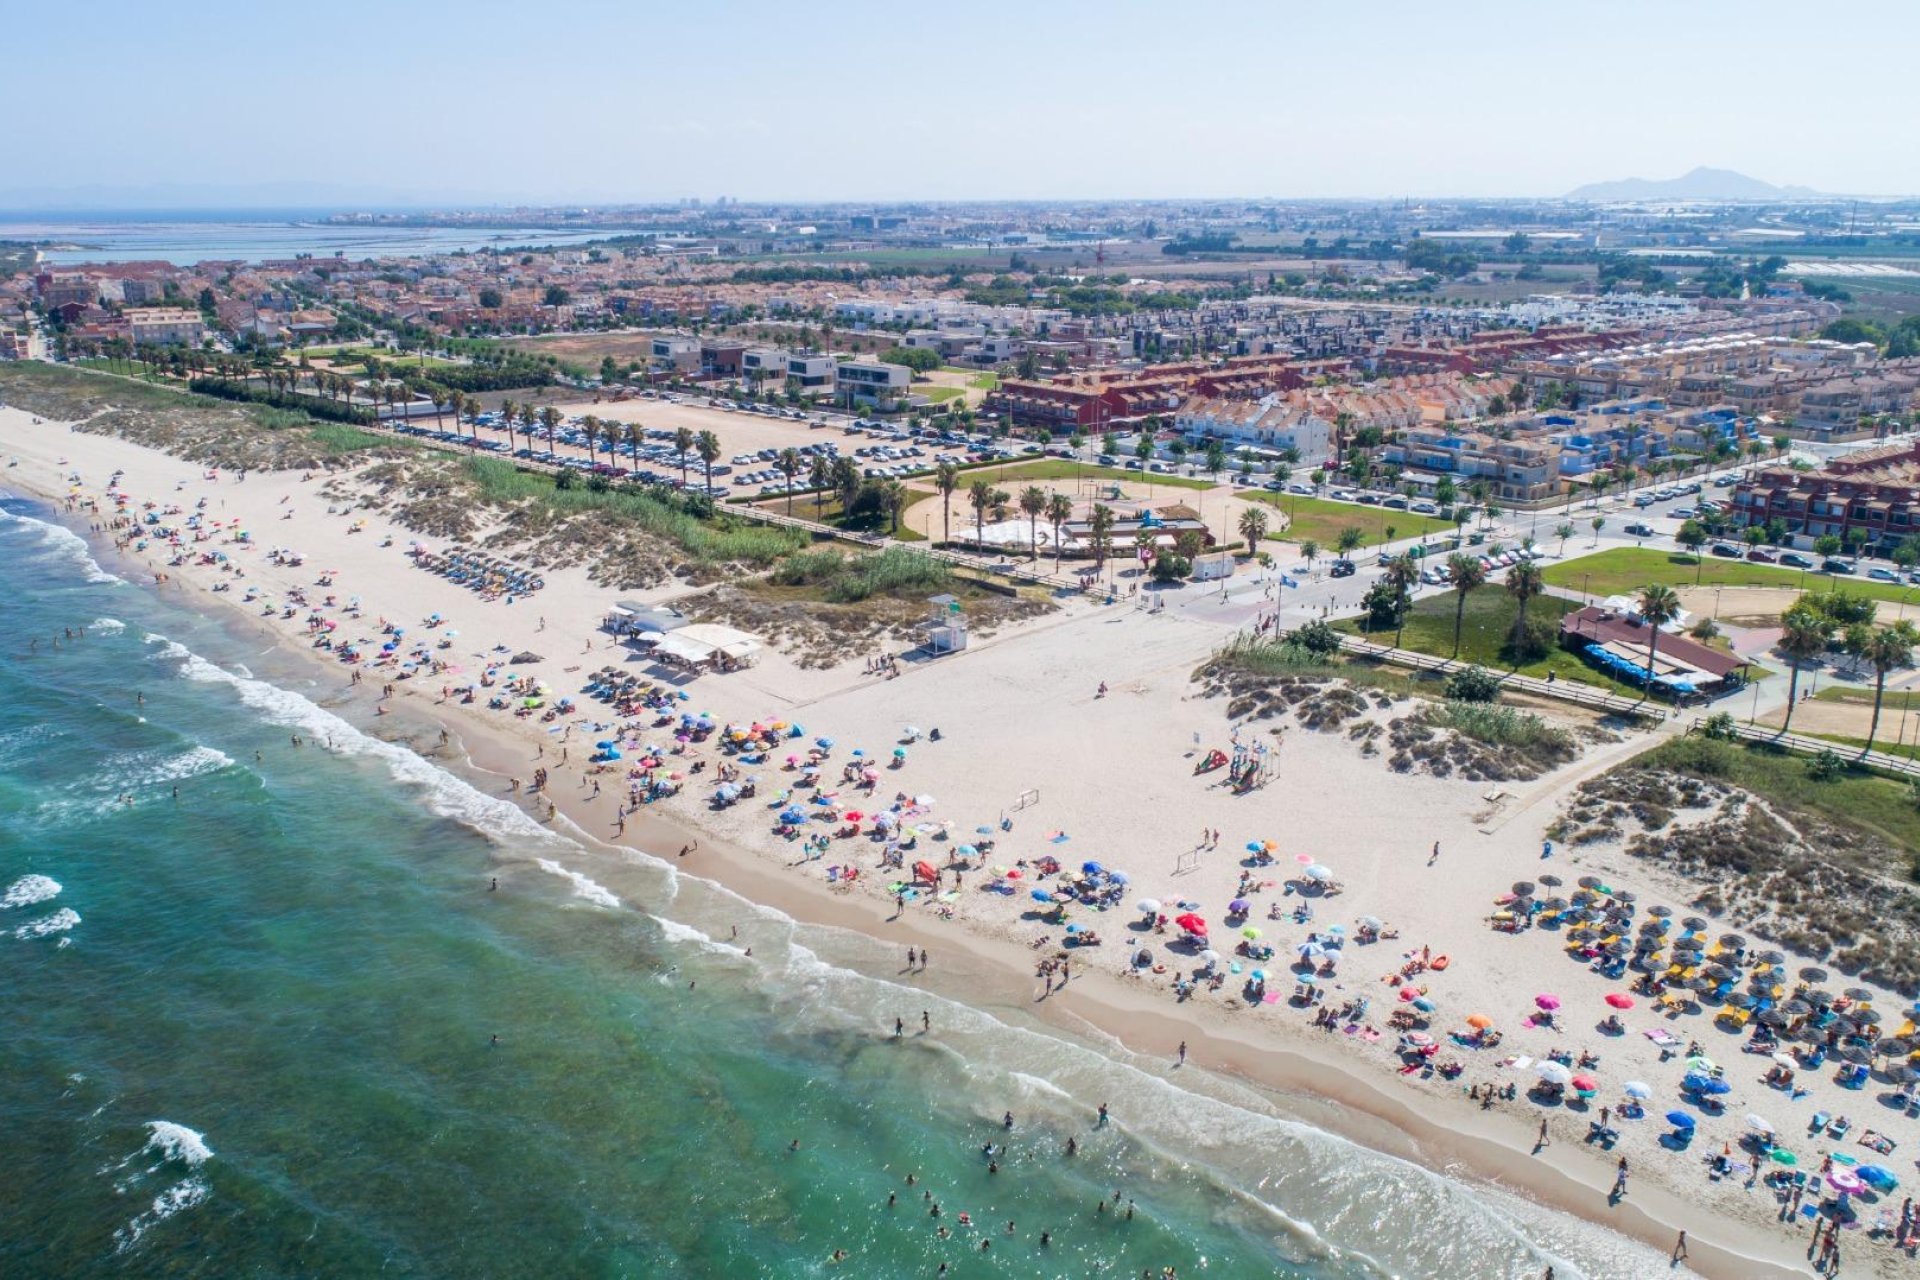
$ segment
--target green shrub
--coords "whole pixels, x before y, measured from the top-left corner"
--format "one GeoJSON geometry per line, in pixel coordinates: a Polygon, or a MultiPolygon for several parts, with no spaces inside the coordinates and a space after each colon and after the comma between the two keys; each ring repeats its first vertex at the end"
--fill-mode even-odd
{"type": "Polygon", "coordinates": [[[1290,636],[1291,641],[1309,652],[1324,657],[1337,653],[1341,646],[1340,634],[1325,622],[1316,620],[1308,623],[1292,632],[1290,636]]]}
{"type": "Polygon", "coordinates": [[[1455,673],[1447,679],[1446,696],[1453,703],[1494,703],[1499,697],[1500,682],[1493,674],[1478,666],[1470,666],[1455,673]]]}
{"type": "Polygon", "coordinates": [[[1452,700],[1429,714],[1429,721],[1439,727],[1448,728],[1484,743],[1521,748],[1551,747],[1563,750],[1571,749],[1574,743],[1570,733],[1532,713],[1482,702],[1452,700]]]}
{"type": "Polygon", "coordinates": [[[856,603],[877,595],[935,593],[946,590],[952,583],[952,572],[945,563],[923,553],[902,547],[891,547],[875,555],[849,556],[834,548],[788,556],[769,576],[773,583],[784,586],[817,588],[823,598],[834,603],[856,603]]]}

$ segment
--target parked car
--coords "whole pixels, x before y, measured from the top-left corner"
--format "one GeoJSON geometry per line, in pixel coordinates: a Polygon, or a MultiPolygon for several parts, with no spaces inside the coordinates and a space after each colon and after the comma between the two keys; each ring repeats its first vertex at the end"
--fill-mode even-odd
{"type": "Polygon", "coordinates": [[[1866,577],[1873,580],[1894,583],[1898,583],[1900,579],[1898,574],[1890,569],[1876,566],[1867,570],[1866,577]]]}
{"type": "Polygon", "coordinates": [[[1776,555],[1762,548],[1754,547],[1747,552],[1745,558],[1751,562],[1767,564],[1776,563],[1778,559],[1776,555]]]}
{"type": "Polygon", "coordinates": [[[1815,562],[1808,557],[1796,552],[1787,552],[1780,555],[1779,560],[1781,564],[1797,568],[1807,569],[1815,567],[1815,562]]]}
{"type": "Polygon", "coordinates": [[[1844,559],[1830,557],[1823,560],[1820,566],[1821,572],[1837,575],[1852,575],[1855,571],[1855,567],[1844,559]]]}
{"type": "Polygon", "coordinates": [[[1357,570],[1357,565],[1349,559],[1336,559],[1331,564],[1329,570],[1329,576],[1333,578],[1340,578],[1354,575],[1357,570]]]}
{"type": "Polygon", "coordinates": [[[1711,554],[1725,558],[1738,559],[1741,555],[1739,549],[1732,544],[1724,542],[1716,542],[1709,547],[1711,554]]]}
{"type": "Polygon", "coordinates": [[[1624,528],[1624,532],[1634,537],[1648,537],[1655,536],[1655,532],[1652,527],[1642,522],[1628,523],[1624,528]]]}

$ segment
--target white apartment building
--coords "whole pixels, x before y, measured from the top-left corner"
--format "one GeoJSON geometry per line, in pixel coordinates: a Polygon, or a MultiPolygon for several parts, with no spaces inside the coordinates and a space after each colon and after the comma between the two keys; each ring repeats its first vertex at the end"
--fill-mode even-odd
{"type": "Polygon", "coordinates": [[[1175,428],[1191,439],[1215,438],[1236,446],[1250,446],[1278,451],[1289,449],[1298,450],[1299,466],[1318,466],[1332,456],[1335,425],[1309,410],[1290,405],[1277,394],[1255,400],[1194,398],[1183,404],[1174,415],[1175,428]]]}

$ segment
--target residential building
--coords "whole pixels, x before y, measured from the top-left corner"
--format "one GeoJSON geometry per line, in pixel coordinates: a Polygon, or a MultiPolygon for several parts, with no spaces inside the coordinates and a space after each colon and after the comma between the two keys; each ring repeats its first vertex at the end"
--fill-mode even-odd
{"type": "Polygon", "coordinates": [[[1865,546],[1886,549],[1920,532],[1920,444],[1903,444],[1864,450],[1832,460],[1820,471],[1802,471],[1783,466],[1768,466],[1743,479],[1734,489],[1730,514],[1747,524],[1766,525],[1778,519],[1795,538],[1810,541],[1829,534],[1848,541],[1856,529],[1865,530],[1865,546]]]}
{"type": "Polygon", "coordinates": [[[198,343],[204,335],[204,322],[199,311],[182,308],[129,308],[125,313],[130,338],[135,344],[190,345],[198,343]]]}
{"type": "Polygon", "coordinates": [[[659,369],[682,373],[693,373],[701,368],[701,343],[695,338],[675,335],[653,337],[650,347],[650,353],[653,364],[659,369]]]}
{"type": "Polygon", "coordinates": [[[786,375],[790,385],[803,389],[829,389],[833,387],[838,362],[834,356],[818,353],[788,353],[786,375]]]}
{"type": "Polygon", "coordinates": [[[1280,452],[1293,449],[1298,455],[1298,465],[1315,468],[1328,460],[1333,454],[1334,424],[1309,409],[1293,404],[1276,392],[1255,400],[1195,397],[1182,405],[1173,417],[1176,430],[1194,440],[1218,439],[1232,444],[1280,452]]]}
{"type": "Polygon", "coordinates": [[[910,392],[913,371],[905,366],[870,361],[843,361],[836,365],[836,398],[849,405],[859,402],[887,405],[896,403],[910,392]]]}
{"type": "Polygon", "coordinates": [[[1423,425],[1406,430],[1382,449],[1382,460],[1410,471],[1429,473],[1429,481],[1407,477],[1426,489],[1444,475],[1460,482],[1485,481],[1490,496],[1509,502],[1539,502],[1560,493],[1559,446],[1547,441],[1522,439],[1503,440],[1485,433],[1439,425],[1423,425]]]}

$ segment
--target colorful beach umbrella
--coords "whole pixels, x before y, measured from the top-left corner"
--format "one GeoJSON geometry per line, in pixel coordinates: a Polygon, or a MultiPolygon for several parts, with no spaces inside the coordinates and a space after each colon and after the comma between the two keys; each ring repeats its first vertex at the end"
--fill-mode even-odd
{"type": "Polygon", "coordinates": [[[1623,1010],[1633,1008],[1635,1004],[1633,997],[1625,993],[1619,992],[1608,993],[1604,998],[1606,1003],[1613,1008],[1623,1010]]]}

